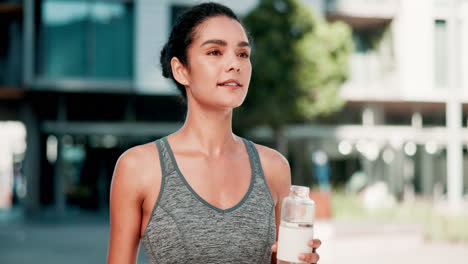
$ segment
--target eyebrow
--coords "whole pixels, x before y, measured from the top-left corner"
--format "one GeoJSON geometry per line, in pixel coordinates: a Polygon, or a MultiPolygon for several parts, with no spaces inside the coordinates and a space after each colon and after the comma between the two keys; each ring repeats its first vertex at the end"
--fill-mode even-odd
{"type": "MultiPolygon", "coordinates": [[[[214,44],[223,46],[227,46],[227,42],[223,40],[217,39],[211,39],[202,43],[200,46],[203,46],[209,44],[214,44]]],[[[240,41],[237,46],[240,47],[250,47],[250,45],[249,43],[245,41],[240,41]]]]}

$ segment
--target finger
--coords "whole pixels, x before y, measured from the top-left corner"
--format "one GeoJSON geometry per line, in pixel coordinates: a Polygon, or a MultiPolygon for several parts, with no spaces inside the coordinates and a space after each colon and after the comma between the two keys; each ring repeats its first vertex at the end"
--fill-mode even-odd
{"type": "Polygon", "coordinates": [[[272,252],[277,252],[277,242],[275,242],[272,246],[271,248],[272,252]]]}
{"type": "Polygon", "coordinates": [[[311,263],[310,256],[310,254],[302,254],[299,256],[299,260],[303,262],[311,263]]]}
{"type": "Polygon", "coordinates": [[[308,242],[308,246],[314,249],[314,250],[320,247],[321,243],[321,240],[317,239],[313,239],[315,240],[311,240],[308,242]]]}
{"type": "Polygon", "coordinates": [[[302,261],[309,263],[317,263],[319,261],[320,257],[318,254],[314,253],[310,253],[308,254],[302,254],[299,256],[299,260],[302,261]]]}
{"type": "Polygon", "coordinates": [[[319,261],[320,257],[317,253],[311,253],[311,263],[317,263],[319,261]]]}

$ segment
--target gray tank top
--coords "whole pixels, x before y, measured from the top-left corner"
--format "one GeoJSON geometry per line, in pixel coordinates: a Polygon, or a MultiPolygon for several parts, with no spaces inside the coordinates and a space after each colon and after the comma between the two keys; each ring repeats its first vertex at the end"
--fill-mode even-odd
{"type": "Polygon", "coordinates": [[[258,153],[253,143],[247,140],[243,139],[248,152],[252,174],[249,188],[242,200],[231,208],[223,210],[212,205],[199,196],[190,186],[178,168],[174,155],[165,137],[156,141],[158,149],[162,171],[162,182],[160,192],[149,221],[141,241],[145,249],[148,259],[152,264],[183,263],[209,264],[214,263],[238,263],[261,264],[271,263],[271,248],[276,238],[276,231],[274,202],[264,176],[258,153]]]}

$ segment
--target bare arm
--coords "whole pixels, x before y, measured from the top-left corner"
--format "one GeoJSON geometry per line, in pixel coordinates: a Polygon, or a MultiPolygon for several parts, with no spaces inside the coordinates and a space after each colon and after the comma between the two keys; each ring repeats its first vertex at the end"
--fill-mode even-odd
{"type": "Polygon", "coordinates": [[[135,150],[131,149],[120,157],[116,165],[111,186],[110,201],[110,235],[107,264],[131,264],[136,263],[137,255],[139,244],[141,223],[143,195],[142,194],[141,182],[136,178],[138,174],[139,166],[137,157],[138,155],[135,150]]]}
{"type": "MultiPolygon", "coordinates": [[[[281,217],[281,207],[283,199],[288,196],[291,183],[291,173],[289,164],[285,157],[278,152],[274,150],[261,145],[257,145],[262,165],[265,175],[268,184],[273,197],[275,201],[275,210],[276,232],[276,237],[278,237],[279,226],[281,217]]],[[[272,256],[272,263],[275,264],[277,263],[276,258],[276,250],[273,250],[274,252],[272,256]]],[[[274,247],[277,245],[275,243],[274,247]]]]}
{"type": "MultiPolygon", "coordinates": [[[[291,171],[287,160],[279,153],[265,147],[259,147],[259,152],[267,181],[275,200],[276,228],[276,234],[278,238],[279,227],[281,218],[281,208],[283,199],[288,196],[291,183],[291,171]]],[[[319,256],[316,252],[316,249],[321,245],[321,241],[319,239],[316,239],[309,241],[308,246],[312,248],[312,253],[306,253],[299,257],[300,260],[309,263],[317,263],[319,256]]],[[[272,258],[272,264],[282,263],[284,262],[277,262],[276,255],[277,247],[277,243],[275,243],[272,248],[273,253],[272,258]]]]}
{"type": "MultiPolygon", "coordinates": [[[[276,236],[278,239],[278,235],[281,217],[281,209],[282,203],[284,198],[288,196],[291,183],[291,173],[288,161],[281,155],[278,161],[277,161],[275,166],[278,167],[274,171],[273,175],[274,179],[274,191],[277,194],[278,200],[275,206],[276,228],[276,236]]],[[[276,256],[276,251],[272,258],[272,263],[275,264],[277,263],[276,256]]]]}

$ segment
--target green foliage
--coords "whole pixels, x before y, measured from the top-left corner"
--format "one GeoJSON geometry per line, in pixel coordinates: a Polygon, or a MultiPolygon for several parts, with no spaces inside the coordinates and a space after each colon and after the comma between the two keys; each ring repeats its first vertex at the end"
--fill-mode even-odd
{"type": "Polygon", "coordinates": [[[391,208],[385,208],[370,210],[365,208],[363,203],[358,195],[345,193],[343,190],[337,190],[332,193],[332,209],[334,221],[346,223],[375,224],[415,224],[421,227],[423,234],[426,239],[434,241],[446,241],[468,243],[468,215],[465,211],[458,214],[448,214],[434,207],[433,201],[425,200],[416,200],[411,202],[401,203],[391,208]]]}
{"type": "Polygon", "coordinates": [[[350,28],[342,22],[328,23],[318,16],[314,12],[297,0],[261,0],[258,6],[244,18],[244,23],[253,39],[253,54],[252,58],[253,72],[248,96],[242,107],[237,110],[236,116],[241,126],[266,125],[277,128],[289,122],[309,120],[319,115],[331,113],[339,109],[343,104],[338,95],[339,86],[346,80],[348,73],[348,60],[353,48],[350,28]]]}
{"type": "Polygon", "coordinates": [[[429,222],[426,225],[426,235],[428,239],[435,240],[444,240],[454,242],[459,242],[468,243],[468,216],[466,213],[463,215],[448,215],[434,214],[429,218],[429,222]]]}

